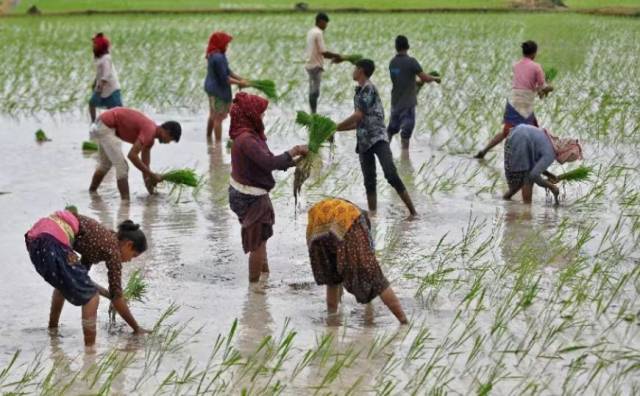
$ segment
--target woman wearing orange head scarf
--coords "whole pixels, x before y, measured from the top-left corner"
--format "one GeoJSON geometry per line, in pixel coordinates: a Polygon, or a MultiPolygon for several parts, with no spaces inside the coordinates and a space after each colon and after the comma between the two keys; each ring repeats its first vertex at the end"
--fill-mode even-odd
{"type": "Polygon", "coordinates": [[[210,111],[207,126],[207,138],[211,139],[214,130],[216,141],[221,141],[222,135],[222,123],[229,113],[232,97],[231,84],[235,84],[241,87],[246,87],[248,84],[246,80],[234,73],[229,67],[228,61],[225,54],[229,44],[232,40],[232,36],[224,32],[215,32],[210,36],[206,52],[207,66],[207,75],[204,84],[204,90],[208,94],[210,111]]]}

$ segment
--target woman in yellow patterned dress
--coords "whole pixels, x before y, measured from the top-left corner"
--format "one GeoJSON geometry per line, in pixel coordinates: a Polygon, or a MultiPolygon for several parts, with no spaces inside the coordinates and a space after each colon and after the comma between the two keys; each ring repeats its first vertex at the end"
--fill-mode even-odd
{"type": "Polygon", "coordinates": [[[337,198],[321,200],[311,208],[308,213],[307,242],[313,275],[317,285],[327,285],[327,307],[330,314],[336,312],[341,295],[342,286],[355,297],[358,302],[366,304],[378,296],[402,324],[407,324],[407,319],[399,301],[377,262],[370,232],[370,223],[366,213],[350,202],[337,198]]]}

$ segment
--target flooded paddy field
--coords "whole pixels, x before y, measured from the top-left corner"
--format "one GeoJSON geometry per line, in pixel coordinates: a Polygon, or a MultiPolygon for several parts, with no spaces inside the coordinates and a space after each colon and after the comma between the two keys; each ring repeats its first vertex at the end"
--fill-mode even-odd
{"type": "MultiPolygon", "coordinates": [[[[307,209],[323,196],[340,196],[366,207],[353,131],[339,134],[320,174],[306,184],[297,210],[292,195],[293,171],[276,173],[278,183],[271,195],[276,213],[275,235],[268,243],[271,274],[257,285],[249,285],[237,219],[227,206],[230,157],[225,145],[208,145],[203,135],[208,105],[201,85],[205,75],[204,46],[212,29],[228,30],[235,36],[229,54],[232,69],[243,76],[275,79],[283,98],[269,106],[265,120],[270,148],[278,153],[305,141],[305,131],[294,125],[295,110],[306,110],[307,81],[303,66],[304,35],[311,22],[307,16],[152,16],[17,18],[0,21],[0,97],[2,150],[0,180],[0,246],[4,262],[0,292],[0,392],[48,394],[174,394],[225,393],[270,394],[632,394],[640,392],[639,259],[640,217],[640,67],[640,25],[633,19],[548,14],[334,15],[324,38],[332,51],[362,54],[373,58],[379,67],[374,76],[388,114],[390,87],[387,69],[396,33],[409,36],[413,54],[427,70],[437,69],[444,76],[442,85],[425,87],[420,94],[416,130],[409,155],[401,155],[397,140],[392,145],[397,165],[421,216],[410,223],[395,193],[379,175],[379,213],[372,221],[378,258],[410,318],[409,326],[400,326],[377,298],[370,306],[359,305],[348,293],[338,315],[326,315],[324,288],[314,285],[304,239],[307,209]],[[112,227],[128,217],[140,223],[149,240],[150,250],[124,266],[124,278],[139,268],[150,286],[146,302],[131,305],[140,324],[155,331],[146,337],[133,337],[122,320],[109,325],[106,300],[101,300],[96,354],[84,354],[79,309],[66,304],[57,334],[46,331],[51,289],[34,271],[24,245],[24,234],[34,221],[68,204],[112,227]],[[137,170],[130,170],[132,200],[122,204],[110,174],[96,197],[87,192],[96,157],[80,150],[89,128],[86,104],[93,75],[89,37],[99,30],[111,36],[125,104],[145,110],[158,122],[174,118],[183,124],[182,142],[153,148],[152,170],[192,166],[207,179],[199,194],[170,194],[168,187],[149,197],[137,170]],[[589,182],[561,187],[562,204],[555,208],[542,189],[535,189],[532,207],[499,199],[505,188],[501,145],[480,163],[470,157],[498,130],[520,41],[535,39],[540,46],[539,62],[559,69],[553,94],[537,105],[538,120],[557,134],[581,138],[586,164],[596,170],[589,182]],[[41,127],[52,140],[39,145],[32,134],[41,127]]],[[[336,120],[351,114],[353,89],[349,64],[328,66],[318,110],[336,120]]],[[[91,275],[100,284],[106,283],[106,269],[98,264],[91,275]]]]}

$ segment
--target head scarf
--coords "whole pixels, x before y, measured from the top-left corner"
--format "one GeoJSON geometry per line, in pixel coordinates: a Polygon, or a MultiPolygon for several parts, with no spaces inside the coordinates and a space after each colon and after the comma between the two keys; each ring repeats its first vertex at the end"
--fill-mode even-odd
{"type": "Polygon", "coordinates": [[[98,33],[92,38],[93,43],[93,47],[94,57],[98,58],[105,54],[109,53],[110,43],[109,39],[102,33],[98,33]]]}
{"type": "Polygon", "coordinates": [[[571,162],[583,159],[582,150],[580,143],[577,139],[562,138],[552,135],[549,131],[545,129],[545,133],[550,140],[553,146],[557,162],[563,164],[567,162],[571,162]]]}
{"type": "Polygon", "coordinates": [[[261,97],[243,92],[238,92],[234,99],[230,111],[230,118],[231,118],[229,135],[232,140],[243,133],[247,132],[255,134],[261,139],[266,141],[265,128],[261,116],[266,111],[269,101],[261,97]]]}
{"type": "Polygon", "coordinates": [[[208,44],[206,52],[206,58],[211,54],[216,52],[225,53],[227,49],[228,45],[232,40],[232,36],[224,32],[220,31],[221,32],[215,32],[211,34],[208,44]]]}

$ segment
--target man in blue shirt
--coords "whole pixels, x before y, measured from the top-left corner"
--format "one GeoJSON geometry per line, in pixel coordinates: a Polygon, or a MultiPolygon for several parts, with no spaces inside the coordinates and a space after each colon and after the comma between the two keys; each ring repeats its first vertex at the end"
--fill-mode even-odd
{"type": "Polygon", "coordinates": [[[375,157],[377,157],[383,170],[386,180],[397,192],[407,207],[412,217],[417,214],[407,190],[397,172],[390,148],[384,122],[384,111],[378,91],[370,79],[375,69],[374,62],[368,59],[362,59],[356,63],[353,78],[358,84],[354,98],[354,113],[336,126],[338,131],[344,131],[356,129],[357,142],[356,151],[359,155],[367,197],[369,210],[373,216],[377,210],[376,169],[375,157]]]}
{"type": "Polygon", "coordinates": [[[400,131],[401,136],[402,148],[408,151],[410,139],[415,125],[415,108],[417,104],[417,97],[418,87],[425,83],[436,82],[440,83],[440,78],[425,73],[418,61],[407,54],[410,47],[407,37],[400,35],[396,37],[395,44],[397,54],[391,61],[389,65],[390,76],[392,81],[391,110],[391,115],[387,131],[389,136],[389,140],[400,131]]]}

